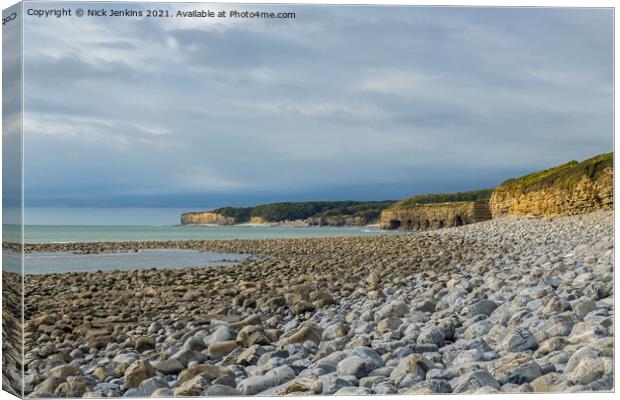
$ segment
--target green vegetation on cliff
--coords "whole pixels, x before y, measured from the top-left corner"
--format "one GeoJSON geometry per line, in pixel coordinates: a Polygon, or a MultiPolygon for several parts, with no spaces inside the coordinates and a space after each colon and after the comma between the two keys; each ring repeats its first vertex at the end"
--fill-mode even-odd
{"type": "Polygon", "coordinates": [[[601,172],[609,167],[613,168],[613,152],[599,155],[581,162],[571,161],[564,164],[518,178],[510,179],[502,183],[497,189],[504,191],[518,191],[523,192],[541,189],[553,186],[568,190],[572,189],[577,182],[585,177],[595,181],[601,172]]]}
{"type": "Polygon", "coordinates": [[[212,212],[222,215],[222,216],[235,218],[235,221],[246,222],[250,220],[251,216],[252,208],[250,207],[223,207],[213,210],[212,212]]]}
{"type": "MultiPolygon", "coordinates": [[[[352,217],[357,218],[365,224],[369,224],[378,221],[382,211],[392,205],[395,201],[382,201],[378,202],[365,202],[358,204],[350,204],[337,207],[315,214],[310,217],[314,218],[352,217]]],[[[343,202],[346,203],[355,203],[353,202],[343,202]]]]}
{"type": "Polygon", "coordinates": [[[389,208],[390,210],[394,210],[410,208],[418,205],[425,204],[442,203],[457,202],[481,200],[489,199],[491,195],[492,189],[482,189],[465,192],[434,194],[426,194],[418,195],[399,201],[389,208]]]}
{"type": "Polygon", "coordinates": [[[381,211],[393,204],[395,201],[390,200],[386,201],[323,201],[301,202],[284,202],[259,205],[255,207],[225,207],[216,209],[212,211],[221,215],[235,218],[236,223],[241,223],[248,222],[253,217],[258,217],[268,222],[274,222],[300,220],[304,220],[313,217],[332,217],[345,216],[360,217],[367,221],[376,220],[379,218],[381,211]]]}

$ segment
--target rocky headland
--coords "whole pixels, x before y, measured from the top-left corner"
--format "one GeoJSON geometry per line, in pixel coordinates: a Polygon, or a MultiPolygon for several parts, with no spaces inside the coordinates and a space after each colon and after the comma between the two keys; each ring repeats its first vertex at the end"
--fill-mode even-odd
{"type": "Polygon", "coordinates": [[[299,239],[27,245],[27,250],[66,250],[96,252],[118,249],[175,247],[256,254],[242,263],[231,267],[29,275],[25,277],[25,394],[38,397],[69,397],[328,394],[459,393],[608,391],[613,389],[613,212],[599,212],[551,219],[507,217],[460,227],[390,236],[299,239]]]}
{"type": "Polygon", "coordinates": [[[181,225],[233,225],[238,223],[234,217],[230,216],[226,216],[215,212],[210,212],[207,211],[203,212],[195,212],[185,213],[181,215],[181,225]]]}
{"type": "Polygon", "coordinates": [[[613,153],[606,153],[581,162],[573,161],[521,177],[507,180],[491,190],[481,190],[461,193],[414,196],[396,203],[382,211],[380,219],[381,229],[425,230],[456,226],[507,216],[523,216],[550,217],[588,213],[596,210],[613,208],[613,153]]]}
{"type": "Polygon", "coordinates": [[[381,211],[393,204],[395,201],[388,200],[386,201],[320,201],[272,203],[260,205],[253,207],[224,207],[208,211],[185,213],[181,215],[181,225],[234,225],[251,224],[313,226],[360,226],[378,224],[381,211]]]}

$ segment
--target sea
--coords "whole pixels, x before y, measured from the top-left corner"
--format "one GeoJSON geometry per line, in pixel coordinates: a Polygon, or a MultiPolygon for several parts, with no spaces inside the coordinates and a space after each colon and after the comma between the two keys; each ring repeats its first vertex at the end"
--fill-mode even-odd
{"type": "MultiPolygon", "coordinates": [[[[384,231],[374,227],[321,227],[289,226],[155,226],[106,225],[24,225],[24,243],[61,243],[84,242],[109,242],[187,240],[218,240],[241,239],[265,239],[356,236],[392,235],[395,231],[384,231]]],[[[20,225],[4,225],[3,230],[3,241],[19,241],[20,225]]]]}
{"type": "MultiPolygon", "coordinates": [[[[40,224],[28,224],[29,220],[27,213],[24,228],[24,243],[116,242],[139,241],[259,239],[393,235],[399,233],[392,231],[383,231],[376,227],[319,227],[297,226],[186,226],[174,224],[179,212],[172,213],[169,209],[161,215],[152,210],[141,211],[123,210],[120,215],[132,215],[130,222],[165,222],[161,225],[151,224],[124,225],[113,223],[122,221],[117,213],[107,210],[72,210],[70,218],[61,218],[67,211],[47,210],[37,212],[46,217],[35,219],[46,223],[40,224]],[[54,224],[52,223],[67,220],[74,224],[54,224]],[[83,222],[98,222],[95,224],[88,224],[83,222]]],[[[120,252],[96,254],[75,254],[71,252],[33,252],[24,255],[24,273],[29,274],[75,272],[87,272],[144,268],[212,267],[235,264],[244,260],[248,255],[175,249],[153,249],[134,252],[120,252]]],[[[17,272],[21,269],[19,254],[3,250],[3,270],[17,272]]],[[[20,242],[21,226],[16,224],[3,224],[3,241],[20,242]]]]}

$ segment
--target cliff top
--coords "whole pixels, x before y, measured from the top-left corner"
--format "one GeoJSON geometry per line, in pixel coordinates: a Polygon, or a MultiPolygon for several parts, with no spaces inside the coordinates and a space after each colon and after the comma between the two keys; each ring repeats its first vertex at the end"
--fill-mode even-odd
{"type": "Polygon", "coordinates": [[[608,167],[613,168],[613,152],[599,155],[581,162],[572,161],[541,171],[536,172],[517,178],[507,180],[497,187],[498,190],[507,191],[525,191],[536,190],[552,186],[557,186],[569,190],[584,177],[594,180],[608,167]]]}
{"type": "Polygon", "coordinates": [[[387,209],[390,210],[396,210],[409,208],[420,205],[424,205],[454,203],[460,203],[468,201],[482,200],[489,199],[491,195],[492,189],[481,189],[472,191],[452,193],[432,194],[425,194],[413,196],[398,202],[387,209]]]}

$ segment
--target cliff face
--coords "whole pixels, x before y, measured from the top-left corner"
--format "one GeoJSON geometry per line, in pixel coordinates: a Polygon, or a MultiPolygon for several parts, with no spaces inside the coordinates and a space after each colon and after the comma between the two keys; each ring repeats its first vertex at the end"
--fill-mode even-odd
{"type": "Polygon", "coordinates": [[[574,161],[566,164],[519,178],[506,181],[497,187],[491,194],[490,207],[493,218],[510,215],[527,216],[543,216],[548,217],[586,213],[600,209],[613,209],[613,154],[606,154],[578,163],[574,161]]]}
{"type": "Polygon", "coordinates": [[[387,209],[382,212],[380,220],[380,225],[381,229],[396,229],[417,230],[436,229],[447,227],[461,226],[467,224],[487,220],[491,218],[487,200],[478,200],[476,201],[471,201],[444,203],[422,204],[404,208],[387,209]]]}
{"type": "Polygon", "coordinates": [[[186,213],[181,215],[181,224],[186,225],[196,224],[197,225],[203,224],[216,225],[231,225],[236,223],[235,217],[227,217],[217,213],[211,212],[192,212],[190,213],[186,213]]]}
{"type": "Polygon", "coordinates": [[[265,224],[270,223],[263,218],[258,216],[257,216],[252,216],[249,222],[251,224],[265,224]]]}

